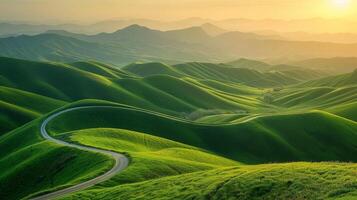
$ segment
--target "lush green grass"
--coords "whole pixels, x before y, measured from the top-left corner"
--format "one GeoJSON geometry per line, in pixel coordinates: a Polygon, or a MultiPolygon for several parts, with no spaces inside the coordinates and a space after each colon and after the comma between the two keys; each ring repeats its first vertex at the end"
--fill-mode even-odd
{"type": "Polygon", "coordinates": [[[320,79],[316,80],[309,81],[300,85],[300,87],[304,87],[309,86],[309,87],[328,86],[337,87],[353,85],[357,84],[357,69],[353,71],[353,72],[336,76],[333,76],[320,79]]]}
{"type": "Polygon", "coordinates": [[[236,160],[245,163],[279,162],[294,161],[332,161],[336,160],[345,161],[356,161],[356,150],[355,146],[357,141],[357,126],[355,122],[325,112],[317,111],[305,113],[265,116],[252,118],[245,121],[234,124],[211,125],[207,124],[198,124],[191,122],[149,111],[127,108],[93,108],[95,109],[80,110],[64,114],[55,119],[49,124],[50,130],[56,133],[60,133],[87,128],[96,128],[107,127],[125,129],[151,134],[205,149],[236,160]]]}
{"type": "Polygon", "coordinates": [[[347,103],[351,103],[357,100],[357,86],[351,86],[349,87],[336,87],[338,88],[330,87],[323,87],[301,88],[289,88],[273,93],[273,103],[280,106],[298,108],[310,107],[323,109],[347,103]]]}
{"type": "Polygon", "coordinates": [[[282,199],[353,199],[357,198],[357,183],[356,178],[357,168],[357,164],[321,163],[292,163],[290,164],[276,164],[249,166],[242,166],[231,168],[224,168],[164,178],[132,184],[127,184],[109,188],[96,189],[84,191],[67,197],[62,199],[218,199],[265,199],[269,200],[282,199]]]}
{"type": "Polygon", "coordinates": [[[65,104],[65,102],[49,98],[31,93],[11,88],[0,86],[0,135],[1,135],[30,121],[48,112],[65,104]]]}
{"type": "Polygon", "coordinates": [[[63,133],[58,136],[65,140],[99,148],[120,152],[124,152],[130,155],[131,159],[130,165],[126,170],[102,185],[106,187],[125,183],[129,183],[143,181],[155,178],[192,172],[213,169],[226,166],[234,166],[239,163],[209,153],[194,147],[162,138],[137,132],[120,129],[98,128],[94,129],[84,129],[63,133]]]}
{"type": "Polygon", "coordinates": [[[163,75],[140,78],[133,76],[131,77],[123,71],[113,69],[107,66],[94,63],[74,63],[73,66],[69,64],[51,63],[42,63],[4,58],[0,58],[1,71],[0,84],[6,86],[52,98],[70,102],[83,99],[99,99],[111,101],[171,114],[189,113],[199,109],[207,109],[211,108],[224,109],[241,109],[252,110],[254,106],[263,104],[259,99],[259,90],[241,86],[247,94],[250,90],[257,95],[248,98],[227,93],[223,94],[221,92],[213,92],[214,88],[223,86],[207,86],[202,83],[198,85],[186,80],[163,75]],[[205,102],[200,100],[205,98],[205,102]]]}
{"type": "Polygon", "coordinates": [[[222,64],[202,63],[187,63],[170,66],[159,63],[150,63],[148,64],[132,64],[125,67],[124,70],[140,76],[163,75],[168,75],[180,78],[181,77],[191,77],[196,79],[213,80],[221,82],[236,83],[243,83],[250,86],[261,87],[269,87],[280,86],[299,83],[300,82],[313,79],[321,78],[323,76],[318,73],[311,73],[311,71],[302,69],[298,70],[284,71],[264,72],[260,72],[252,69],[244,68],[236,68],[229,65],[222,64]]]}
{"type": "Polygon", "coordinates": [[[1,198],[8,199],[19,199],[31,194],[43,191],[52,190],[62,187],[80,183],[85,180],[93,178],[106,171],[111,167],[113,163],[112,159],[104,155],[84,151],[62,146],[56,145],[50,142],[44,141],[39,134],[39,124],[40,120],[36,120],[26,125],[8,133],[0,138],[0,172],[0,192],[1,198]]]}
{"type": "Polygon", "coordinates": [[[311,81],[301,84],[302,81],[317,78],[320,74],[296,69],[261,72],[249,69],[237,68],[223,64],[189,63],[172,66],[160,63],[132,64],[121,70],[94,61],[71,63],[42,63],[4,58],[0,58],[0,171],[0,196],[9,199],[18,199],[32,194],[75,184],[96,176],[109,169],[114,162],[106,156],[78,150],[53,144],[42,139],[39,134],[39,125],[47,113],[68,103],[66,107],[97,105],[114,107],[78,110],[63,114],[49,123],[49,131],[56,137],[72,142],[125,153],[130,157],[131,163],[127,169],[110,180],[70,198],[139,199],[143,197],[175,199],[205,198],[220,199],[274,199],[278,198],[309,199],[351,196],[357,185],[352,179],[356,174],[356,164],[317,163],[265,164],[272,162],[313,161],[357,161],[356,85],[355,72],[348,74],[311,81]],[[260,165],[247,165],[243,164],[264,164],[260,165]]]}
{"type": "Polygon", "coordinates": [[[335,106],[327,109],[330,112],[343,117],[353,120],[356,122],[357,122],[357,102],[353,102],[353,103],[344,104],[335,106]]]}

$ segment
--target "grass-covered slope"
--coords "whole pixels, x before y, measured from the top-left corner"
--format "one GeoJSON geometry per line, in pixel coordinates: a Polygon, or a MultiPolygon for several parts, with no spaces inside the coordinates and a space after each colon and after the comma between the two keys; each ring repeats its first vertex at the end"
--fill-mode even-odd
{"type": "Polygon", "coordinates": [[[130,183],[148,180],[161,177],[217,168],[237,165],[238,163],[228,159],[214,155],[194,147],[147,134],[120,129],[106,128],[94,128],[90,129],[84,129],[62,133],[57,136],[65,140],[104,149],[120,152],[124,152],[130,156],[131,160],[130,166],[123,172],[119,174],[107,182],[100,185],[106,187],[121,184],[130,183]]]}
{"type": "Polygon", "coordinates": [[[327,111],[343,117],[353,120],[356,122],[357,122],[357,101],[353,101],[355,102],[343,104],[328,108],[327,107],[327,111]]]}
{"type": "Polygon", "coordinates": [[[58,189],[60,187],[77,184],[85,180],[93,178],[106,171],[112,166],[113,162],[109,157],[100,154],[96,154],[67,147],[61,146],[45,141],[41,137],[39,132],[41,120],[36,120],[31,122],[0,137],[0,169],[2,173],[0,175],[0,194],[2,199],[21,199],[28,195],[42,191],[58,189]]]}
{"type": "Polygon", "coordinates": [[[65,102],[23,91],[11,88],[0,86],[0,123],[0,135],[1,135],[30,121],[36,118],[65,104],[65,102]]]}
{"type": "Polygon", "coordinates": [[[273,103],[281,106],[290,107],[311,107],[328,108],[332,106],[340,105],[346,103],[351,103],[357,100],[357,86],[351,86],[349,87],[324,87],[290,88],[284,89],[278,92],[273,93],[273,103]]]}
{"type": "Polygon", "coordinates": [[[357,164],[321,163],[292,163],[290,164],[276,164],[249,166],[242,166],[231,168],[224,168],[164,178],[132,184],[121,185],[116,187],[89,190],[70,195],[64,199],[68,200],[83,199],[148,199],[212,199],[216,200],[225,199],[234,199],[243,200],[248,199],[257,200],[264,199],[268,200],[283,199],[318,199],[316,200],[329,199],[352,200],[357,197],[356,186],[357,182],[355,178],[357,171],[357,164]]]}
{"type": "Polygon", "coordinates": [[[290,86],[277,91],[274,91],[269,94],[272,103],[278,106],[288,108],[292,110],[297,110],[322,109],[349,119],[356,120],[357,113],[356,115],[355,103],[357,100],[357,81],[356,70],[355,72],[347,74],[329,77],[307,82],[306,83],[290,86]]]}
{"type": "Polygon", "coordinates": [[[357,84],[357,70],[354,70],[353,72],[345,74],[334,76],[332,76],[316,80],[314,80],[301,84],[300,87],[313,87],[324,86],[339,87],[352,85],[357,84]]]}
{"type": "Polygon", "coordinates": [[[212,80],[231,83],[243,83],[250,86],[261,87],[272,87],[293,84],[312,79],[320,78],[322,75],[318,73],[311,73],[311,71],[297,70],[283,71],[261,72],[249,68],[249,64],[246,67],[238,68],[225,64],[200,63],[194,62],[192,63],[187,63],[170,66],[159,63],[139,64],[132,64],[125,67],[124,70],[128,71],[137,75],[146,77],[151,75],[164,74],[179,77],[185,76],[197,79],[212,80]]]}
{"type": "MultiPolygon", "coordinates": [[[[0,194],[3,198],[10,199],[17,199],[40,192],[45,192],[50,189],[52,190],[75,184],[96,176],[106,171],[112,166],[113,162],[109,157],[99,154],[79,150],[55,144],[45,141],[39,136],[40,122],[46,117],[43,117],[13,131],[8,133],[0,138],[0,146],[3,151],[0,152],[0,170],[5,171],[0,176],[0,194]]],[[[127,153],[131,159],[130,167],[109,181],[101,185],[106,187],[125,183],[129,183],[142,181],[160,177],[198,171],[218,168],[226,166],[234,166],[239,163],[214,155],[195,147],[142,133],[118,129],[111,129],[103,127],[96,129],[85,129],[57,134],[56,136],[62,139],[82,144],[115,151],[127,153]]],[[[90,124],[84,121],[81,125],[90,127],[90,124]]]]}
{"type": "Polygon", "coordinates": [[[318,111],[305,113],[268,116],[252,118],[236,124],[224,124],[220,125],[198,124],[147,111],[128,108],[97,108],[85,110],[75,111],[70,114],[65,114],[57,118],[49,124],[50,130],[58,133],[87,128],[94,128],[107,127],[125,129],[146,133],[202,148],[239,161],[245,163],[279,162],[294,161],[331,161],[335,160],[346,161],[356,161],[357,126],[355,122],[330,114],[318,111]],[[87,122],[84,124],[75,122],[82,121],[87,122]]]}
{"type": "Polygon", "coordinates": [[[124,70],[130,72],[139,76],[143,76],[144,77],[154,75],[167,75],[176,77],[180,77],[184,76],[184,75],[177,71],[172,67],[162,63],[155,62],[151,63],[134,63],[126,66],[122,68],[124,70]]]}
{"type": "MultiPolygon", "coordinates": [[[[112,69],[104,65],[99,65],[95,63],[76,63],[72,65],[68,64],[31,62],[27,61],[5,58],[0,58],[0,84],[6,86],[69,102],[84,99],[102,99],[126,104],[148,109],[169,113],[191,112],[197,109],[202,108],[214,107],[220,109],[230,109],[239,108],[243,106],[235,100],[226,96],[218,95],[209,91],[204,87],[195,85],[182,79],[162,75],[158,76],[145,78],[131,77],[123,71],[112,69]],[[204,98],[206,101],[199,101],[204,98]]],[[[252,101],[258,103],[260,102],[257,95],[252,101]]]]}

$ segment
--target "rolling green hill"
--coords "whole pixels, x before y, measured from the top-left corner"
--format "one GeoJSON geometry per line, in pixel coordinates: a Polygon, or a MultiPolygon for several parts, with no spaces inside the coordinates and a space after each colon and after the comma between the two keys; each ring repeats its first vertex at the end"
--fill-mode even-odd
{"type": "Polygon", "coordinates": [[[62,106],[66,103],[59,100],[53,99],[35,94],[11,88],[0,86],[0,123],[0,135],[1,135],[26,123],[30,121],[35,119],[43,114],[44,114],[62,106]]]}
{"type": "Polygon", "coordinates": [[[248,110],[253,110],[252,105],[259,104],[264,104],[258,99],[259,95],[246,101],[239,101],[240,97],[228,97],[217,90],[216,94],[206,89],[215,90],[209,86],[204,87],[195,85],[186,80],[163,75],[144,78],[134,76],[120,70],[109,68],[107,66],[94,63],[77,63],[73,64],[49,63],[41,63],[5,58],[0,58],[1,74],[0,84],[9,87],[64,101],[71,102],[83,99],[101,99],[135,106],[167,113],[173,113],[192,112],[199,108],[206,109],[213,107],[220,109],[235,109],[244,108],[248,110]],[[206,98],[206,101],[200,101],[200,98],[206,98]],[[187,95],[188,92],[194,95],[187,95]]]}
{"type": "MultiPolygon", "coordinates": [[[[39,134],[39,125],[42,120],[38,119],[24,126],[6,134],[0,138],[0,146],[3,151],[0,154],[0,169],[7,172],[0,175],[0,193],[3,198],[12,199],[22,198],[31,194],[39,192],[44,192],[75,184],[94,177],[108,170],[113,164],[109,157],[58,145],[45,141],[39,134]],[[6,152],[13,152],[9,154],[6,152]]],[[[109,129],[104,127],[97,129],[87,129],[66,133],[62,133],[59,137],[84,144],[89,145],[94,145],[101,148],[128,153],[131,158],[131,166],[123,173],[119,174],[109,181],[105,183],[105,186],[111,186],[119,184],[143,181],[164,176],[174,175],[197,171],[237,165],[239,163],[209,153],[192,146],[137,132],[118,129],[109,129]]],[[[82,125],[88,125],[86,121],[82,125]]]]}
{"type": "Polygon", "coordinates": [[[309,81],[305,83],[302,83],[302,87],[320,87],[325,86],[334,87],[338,87],[349,86],[357,84],[357,70],[354,70],[353,72],[345,74],[334,76],[327,77],[315,80],[309,81]]]}
{"type": "Polygon", "coordinates": [[[347,161],[356,161],[356,137],[357,127],[355,122],[334,115],[319,111],[296,114],[277,115],[251,118],[239,123],[215,125],[203,124],[198,124],[148,111],[143,111],[124,108],[108,108],[104,109],[99,108],[78,111],[74,111],[70,114],[64,114],[53,120],[49,125],[49,130],[55,133],[59,133],[86,128],[94,128],[105,127],[125,129],[146,133],[206,149],[229,158],[245,163],[281,162],[296,161],[332,161],[336,160],[347,161]],[[87,124],[78,124],[77,121],[85,121],[87,124]],[[328,146],[334,147],[329,150],[328,146]]]}
{"type": "MultiPolygon", "coordinates": [[[[130,158],[130,164],[126,169],[109,180],[83,191],[71,195],[64,199],[156,199],[160,198],[175,199],[267,199],[285,198],[290,199],[352,199],[357,196],[356,189],[357,135],[356,109],[357,91],[356,72],[322,78],[325,74],[307,69],[290,69],[261,71],[222,64],[204,63],[199,62],[170,65],[158,62],[144,63],[134,63],[120,69],[95,61],[65,63],[37,62],[0,57],[0,150],[0,189],[0,197],[7,199],[29,198],[83,182],[106,172],[113,166],[113,160],[108,156],[52,143],[42,138],[39,131],[41,123],[52,113],[69,108],[88,106],[97,106],[63,113],[50,121],[46,129],[55,138],[72,143],[123,153],[130,158]],[[347,163],[332,163],[336,161],[347,163]]],[[[194,38],[198,30],[191,30],[194,38]]],[[[182,32],[170,33],[176,37],[182,32]]]]}
{"type": "Polygon", "coordinates": [[[285,199],[334,199],[353,200],[357,197],[355,174],[357,170],[356,164],[320,163],[292,163],[290,164],[259,165],[253,166],[242,166],[234,168],[224,168],[164,178],[132,184],[106,188],[99,188],[85,191],[63,198],[64,200],[87,199],[159,199],[164,197],[166,199],[211,199],[217,200],[222,199],[236,199],[243,200],[248,199],[257,200],[262,199],[273,200],[278,198],[285,199]]]}
{"type": "Polygon", "coordinates": [[[284,71],[264,72],[260,72],[252,69],[244,68],[236,68],[229,65],[223,64],[201,63],[194,62],[196,63],[187,63],[170,66],[160,63],[132,64],[123,68],[124,70],[135,74],[139,76],[148,76],[160,74],[164,74],[174,76],[179,78],[183,76],[206,80],[213,80],[221,82],[234,83],[242,83],[250,86],[259,87],[269,87],[280,86],[299,83],[303,81],[320,78],[324,76],[319,73],[310,73],[310,70],[298,70],[284,71]]]}

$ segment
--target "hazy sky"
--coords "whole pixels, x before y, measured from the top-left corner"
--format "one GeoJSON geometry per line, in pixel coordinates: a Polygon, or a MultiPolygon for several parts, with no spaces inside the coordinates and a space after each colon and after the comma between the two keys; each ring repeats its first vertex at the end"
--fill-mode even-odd
{"type": "Polygon", "coordinates": [[[29,21],[34,20],[38,21],[55,20],[67,21],[68,20],[75,20],[85,22],[90,22],[116,18],[145,18],[165,20],[172,20],[193,17],[198,17],[214,19],[239,18],[251,18],[260,19],[265,18],[288,19],[295,19],[319,17],[326,18],[343,18],[357,20],[357,0],[0,0],[0,20],[25,20],[29,21]]]}

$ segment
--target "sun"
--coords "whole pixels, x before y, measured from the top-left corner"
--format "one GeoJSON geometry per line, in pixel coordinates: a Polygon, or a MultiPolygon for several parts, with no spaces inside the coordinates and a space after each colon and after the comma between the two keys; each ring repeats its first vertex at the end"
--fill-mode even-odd
{"type": "Polygon", "coordinates": [[[347,8],[349,6],[350,0],[332,0],[332,3],[335,7],[340,8],[347,8]]]}

